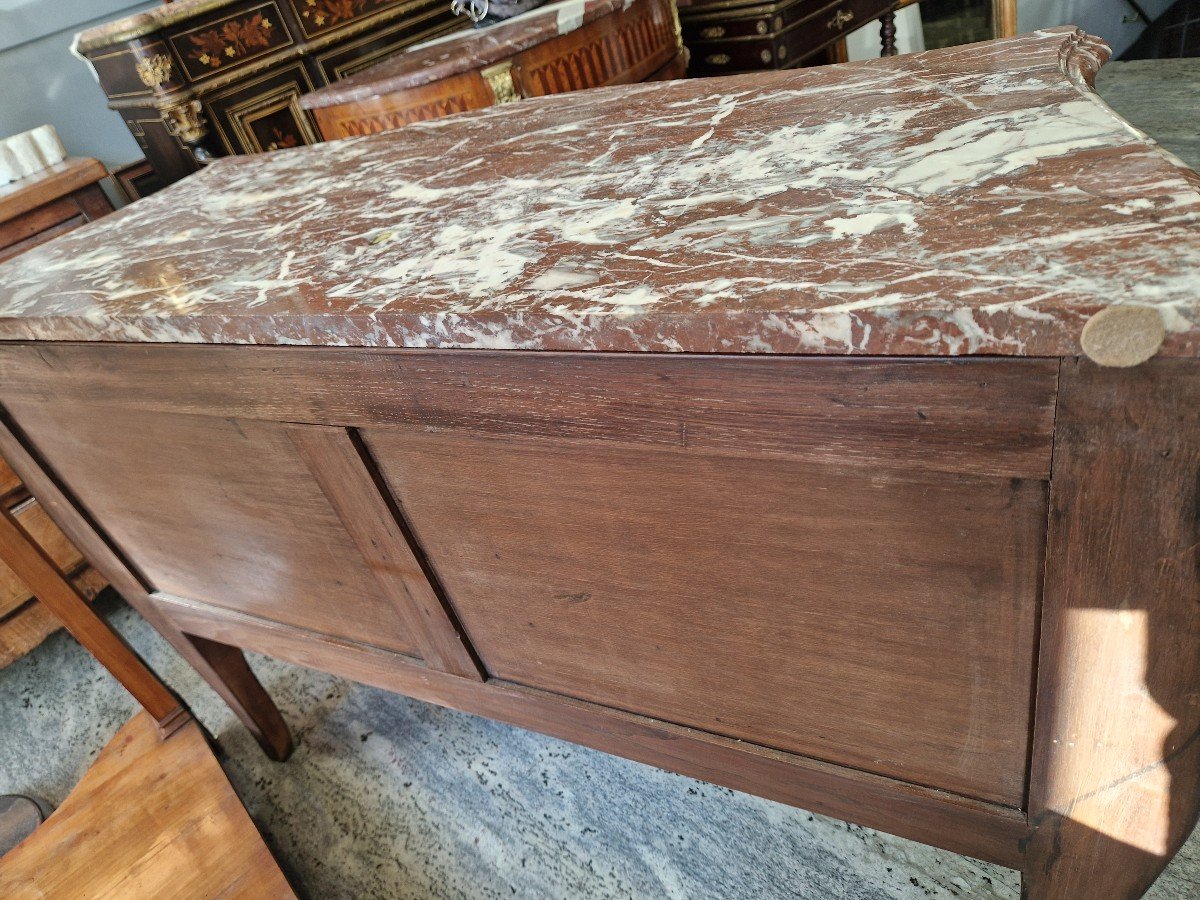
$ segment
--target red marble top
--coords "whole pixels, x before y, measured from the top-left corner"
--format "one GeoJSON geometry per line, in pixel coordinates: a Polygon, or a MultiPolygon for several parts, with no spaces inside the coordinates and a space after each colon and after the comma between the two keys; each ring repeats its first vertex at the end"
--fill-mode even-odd
{"type": "Polygon", "coordinates": [[[691,352],[1057,356],[1078,354],[1084,323],[1117,307],[1160,325],[1162,355],[1200,356],[1200,177],[1114,114],[1084,83],[1106,53],[1103,46],[1066,28],[1001,41],[805,71],[634,85],[547,97],[407,126],[396,131],[261,156],[226,158],[173,186],[0,265],[0,339],[248,343],[691,352]]]}
{"type": "Polygon", "coordinates": [[[367,99],[437,81],[467,71],[483,68],[550,39],[570,32],[593,20],[628,7],[639,0],[562,0],[530,11],[487,27],[462,30],[410,48],[354,75],[301,97],[302,107],[314,109],[367,99]]]}

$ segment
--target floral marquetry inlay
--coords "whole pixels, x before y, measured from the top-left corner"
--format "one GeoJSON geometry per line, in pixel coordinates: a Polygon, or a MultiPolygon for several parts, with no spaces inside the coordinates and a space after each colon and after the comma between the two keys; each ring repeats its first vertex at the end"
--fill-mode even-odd
{"type": "Polygon", "coordinates": [[[393,4],[396,0],[293,0],[293,4],[298,14],[305,32],[311,34],[349,21],[393,4]]]}
{"type": "Polygon", "coordinates": [[[259,13],[248,19],[227,22],[222,28],[204,32],[190,39],[198,51],[193,56],[201,63],[215,68],[220,66],[225,58],[234,58],[240,54],[244,55],[250,50],[269,46],[269,34],[273,24],[259,13]]]}
{"type": "Polygon", "coordinates": [[[256,58],[278,47],[286,47],[292,40],[283,24],[278,7],[272,2],[257,6],[177,34],[169,38],[182,66],[190,78],[202,78],[211,74],[256,58]]]}

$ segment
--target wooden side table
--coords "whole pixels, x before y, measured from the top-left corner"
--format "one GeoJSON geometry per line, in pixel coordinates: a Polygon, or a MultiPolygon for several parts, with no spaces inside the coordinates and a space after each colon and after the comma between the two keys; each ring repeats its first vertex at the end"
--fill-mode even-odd
{"type": "Polygon", "coordinates": [[[37,174],[0,188],[0,262],[113,211],[113,206],[97,183],[109,174],[97,159],[76,157],[67,159],[37,174]]]}

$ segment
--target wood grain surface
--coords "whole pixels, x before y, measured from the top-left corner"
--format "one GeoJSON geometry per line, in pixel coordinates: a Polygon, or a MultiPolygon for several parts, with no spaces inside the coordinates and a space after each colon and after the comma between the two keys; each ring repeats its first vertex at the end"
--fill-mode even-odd
{"type": "Polygon", "coordinates": [[[115,631],[94,610],[57,567],[52,559],[30,536],[11,512],[0,507],[0,558],[30,589],[38,599],[70,632],[135,698],[164,732],[173,731],[188,716],[180,700],[169,690],[115,631]]]}
{"type": "Polygon", "coordinates": [[[0,451],[59,527],[103,576],[171,645],[230,707],[255,738],[269,758],[281,761],[287,759],[293,748],[290,733],[279,711],[249,668],[241,651],[234,647],[185,634],[163,615],[149,597],[147,585],[67,488],[35,452],[27,437],[13,421],[7,410],[0,409],[0,451]]]}
{"type": "Polygon", "coordinates": [[[253,900],[296,897],[213,755],[199,726],[192,720],[167,740],[160,742],[152,719],[140,712],[113,737],[59,808],[28,838],[0,860],[0,895],[14,900],[54,897],[107,897],[140,900],[167,897],[205,897],[253,900]]]}
{"type": "MultiPolygon", "coordinates": [[[[10,510],[20,526],[51,559],[57,568],[69,576],[75,575],[83,564],[83,557],[56,526],[36,500],[31,498],[10,510]]],[[[0,620],[29,600],[32,595],[30,589],[10,568],[0,561],[0,620]]]]}
{"type": "Polygon", "coordinates": [[[265,615],[278,620],[416,655],[418,650],[289,438],[285,426],[230,418],[155,415],[88,405],[61,404],[32,406],[13,404],[10,408],[53,467],[85,499],[89,511],[150,583],[159,589],[265,615]]]}
{"type": "Polygon", "coordinates": [[[17,491],[21,488],[21,483],[19,478],[16,474],[2,458],[0,458],[0,502],[6,501],[17,491]]]}
{"type": "Polygon", "coordinates": [[[41,404],[63,401],[143,411],[349,426],[392,424],[423,428],[617,443],[675,449],[765,453],[833,464],[1035,478],[1049,476],[1057,362],[1038,359],[982,359],[962,360],[723,357],[692,355],[347,350],[332,348],[46,344],[10,344],[0,354],[0,400],[41,404]]]}
{"type": "Polygon", "coordinates": [[[1086,361],[1064,360],[1051,503],[1030,810],[1036,830],[1024,872],[1028,900],[1102,896],[1116,900],[1140,897],[1195,827],[1200,804],[1200,372],[1193,361],[1155,360],[1130,370],[1103,369],[1086,361]]]}
{"type": "MultiPolygon", "coordinates": [[[[74,192],[85,188],[106,177],[108,173],[102,163],[95,159],[83,157],[70,157],[31,176],[0,187],[0,222],[6,222],[74,192]]],[[[107,212],[113,209],[109,204],[107,212]]]]}
{"type": "MultiPolygon", "coordinates": [[[[37,647],[51,635],[63,628],[63,623],[39,600],[31,598],[23,605],[0,620],[0,669],[21,658],[37,647]]],[[[86,567],[67,580],[83,599],[90,602],[108,585],[105,579],[94,569],[86,567]]]]}
{"type": "Polygon", "coordinates": [[[483,674],[419,546],[415,543],[410,527],[383,488],[373,460],[355,436],[344,429],[294,424],[287,431],[318,484],[326,495],[396,613],[420,650],[420,655],[432,668],[479,680],[483,674]]]}
{"type": "Polygon", "coordinates": [[[777,459],[619,448],[367,428],[363,435],[489,672],[502,678],[761,744],[1019,807],[1024,797],[1032,672],[1046,502],[1043,482],[933,474],[920,476],[777,459]]]}
{"type": "Polygon", "coordinates": [[[403,656],[165,595],[154,595],[156,610],[185,630],[422,700],[502,721],[686,775],[897,834],[957,852],[1012,867],[1020,866],[1022,842],[1027,832],[1024,815],[1012,809],[786,753],[494,679],[482,683],[433,671],[403,656]]]}

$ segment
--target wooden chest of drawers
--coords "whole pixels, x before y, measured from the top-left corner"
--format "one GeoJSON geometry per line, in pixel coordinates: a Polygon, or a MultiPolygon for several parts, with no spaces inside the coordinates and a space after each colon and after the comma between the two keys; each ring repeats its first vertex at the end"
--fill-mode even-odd
{"type": "Polygon", "coordinates": [[[314,122],[298,103],[300,95],[344,77],[411,44],[468,25],[467,19],[453,16],[446,0],[180,0],[80,34],[76,48],[89,59],[113,109],[119,111],[164,186],[198,169],[205,159],[233,154],[247,154],[313,143],[319,140],[314,122]]]}
{"type": "Polygon", "coordinates": [[[765,3],[742,0],[717,0],[713,2],[696,2],[680,10],[683,39],[691,54],[690,74],[708,75],[744,71],[790,68],[797,66],[859,27],[894,10],[898,3],[891,0],[780,0],[765,3]]]}

